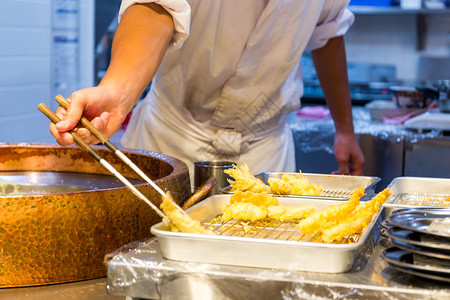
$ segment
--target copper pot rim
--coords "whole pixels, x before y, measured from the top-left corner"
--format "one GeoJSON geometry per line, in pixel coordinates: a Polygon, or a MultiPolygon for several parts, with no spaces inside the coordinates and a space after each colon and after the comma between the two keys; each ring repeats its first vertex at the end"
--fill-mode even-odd
{"type": "MultiPolygon", "coordinates": [[[[125,155],[130,154],[140,155],[160,160],[171,166],[172,170],[168,175],[152,180],[156,183],[163,182],[169,178],[183,176],[189,172],[188,166],[182,161],[172,156],[152,151],[121,147],[119,148],[125,155]]],[[[44,149],[67,149],[65,148],[77,149],[80,151],[85,151],[75,145],[64,146],[54,143],[10,143],[0,142],[0,151],[5,148],[21,148],[44,149]]],[[[106,190],[116,190],[127,189],[126,185],[121,187],[113,187],[106,189],[97,189],[51,194],[54,195],[60,195],[78,193],[100,193],[106,190]]],[[[101,151],[109,151],[109,149],[102,145],[90,145],[95,149],[101,151]]],[[[135,185],[137,187],[142,187],[151,186],[146,181],[135,185]]],[[[23,197],[23,195],[7,195],[2,197],[23,197]]],[[[93,165],[98,163],[92,158],[93,165]]],[[[40,196],[40,194],[36,194],[28,196],[40,196]]]]}

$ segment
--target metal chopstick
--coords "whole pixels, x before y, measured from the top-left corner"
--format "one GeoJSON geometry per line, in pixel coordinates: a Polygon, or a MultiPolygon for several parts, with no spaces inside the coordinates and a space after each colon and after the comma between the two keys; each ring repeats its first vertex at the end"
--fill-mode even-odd
{"type": "MultiPolygon", "coordinates": [[[[104,145],[109,149],[148,183],[159,192],[162,196],[166,197],[165,192],[158,186],[134,163],[120,150],[111,142],[94,126],[91,123],[86,117],[82,116],[80,119],[80,123],[87,129],[104,145]]],[[[61,95],[56,95],[55,99],[62,107],[68,110],[70,103],[61,95]]],[[[178,205],[172,200],[172,204],[181,212],[185,215],[185,211],[178,205]]]]}
{"type": "MultiPolygon", "coordinates": [[[[161,217],[168,222],[172,223],[168,217],[156,206],[149,200],[138,190],[122,175],[110,164],[104,159],[100,156],[98,152],[94,149],[78,135],[75,131],[71,130],[70,133],[72,135],[75,142],[77,144],[84,150],[89,154],[115,176],[123,183],[139,198],[144,201],[161,217]]],[[[38,105],[38,109],[48,117],[55,124],[61,121],[59,117],[54,114],[45,104],[41,103],[38,105]]]]}

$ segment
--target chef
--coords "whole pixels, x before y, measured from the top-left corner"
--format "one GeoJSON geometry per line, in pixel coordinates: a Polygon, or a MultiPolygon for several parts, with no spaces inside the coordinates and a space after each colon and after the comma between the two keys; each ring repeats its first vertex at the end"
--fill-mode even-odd
{"type": "MultiPolygon", "coordinates": [[[[305,48],[310,50],[336,128],[334,150],[341,174],[361,175],[364,159],[354,133],[346,67],[346,57],[343,36],[354,20],[353,14],[347,9],[348,1],[336,0],[123,0],[119,12],[120,22],[114,37],[111,63],[99,86],[75,91],[69,99],[72,104],[67,112],[61,106],[57,112],[63,122],[50,125],[50,130],[60,145],[72,144],[73,140],[68,131],[75,127],[82,113],[108,137],[117,131],[129,112],[133,109],[131,120],[121,140],[123,147],[148,150],[171,155],[187,163],[192,174],[193,162],[200,160],[224,160],[247,163],[252,173],[267,171],[296,171],[293,137],[285,116],[299,107],[303,89],[300,60],[305,48]],[[140,96],[152,79],[151,87],[145,98],[134,107],[140,96]]],[[[98,142],[86,129],[79,128],[78,133],[91,143],[98,142]]]]}

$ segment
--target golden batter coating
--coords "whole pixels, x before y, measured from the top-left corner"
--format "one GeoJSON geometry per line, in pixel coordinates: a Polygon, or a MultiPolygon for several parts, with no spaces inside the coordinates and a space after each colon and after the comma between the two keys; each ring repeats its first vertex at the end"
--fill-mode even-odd
{"type": "Polygon", "coordinates": [[[268,217],[275,220],[284,221],[305,218],[314,212],[314,207],[310,205],[291,206],[279,206],[277,198],[266,193],[256,193],[248,191],[246,192],[237,192],[230,197],[230,204],[225,209],[222,218],[227,221],[233,218],[237,220],[250,221],[260,220],[268,217]]]}
{"type": "Polygon", "coordinates": [[[267,216],[267,208],[263,206],[258,206],[252,203],[248,202],[235,202],[227,207],[222,216],[222,220],[227,221],[233,219],[245,221],[253,221],[265,219],[267,216]]]}
{"type": "Polygon", "coordinates": [[[253,176],[250,172],[247,164],[243,163],[239,169],[236,165],[230,169],[226,169],[224,172],[234,178],[236,180],[228,180],[233,191],[250,191],[258,193],[263,192],[270,193],[270,187],[265,184],[259,179],[253,176]]]}
{"type": "Polygon", "coordinates": [[[169,220],[172,222],[171,227],[171,231],[179,231],[187,233],[196,233],[214,235],[214,232],[204,228],[199,221],[193,219],[188,215],[183,213],[176,208],[173,203],[173,199],[170,192],[166,192],[166,197],[162,197],[162,202],[160,207],[169,220]]]}
{"type": "Polygon", "coordinates": [[[333,205],[326,208],[311,215],[305,219],[300,222],[297,226],[304,234],[315,234],[320,233],[324,230],[335,225],[340,220],[344,218],[356,208],[359,204],[359,200],[364,194],[364,190],[362,187],[358,189],[355,189],[348,201],[338,205],[333,205]]]}
{"type": "Polygon", "coordinates": [[[341,241],[345,237],[362,231],[371,221],[374,215],[378,211],[380,207],[386,200],[391,194],[390,190],[387,188],[379,193],[369,201],[362,203],[346,218],[333,227],[323,230],[322,237],[323,241],[328,243],[341,241]]]}
{"type": "Polygon", "coordinates": [[[288,182],[285,181],[281,179],[272,177],[274,178],[268,178],[268,183],[271,189],[271,191],[273,194],[282,195],[287,195],[291,194],[291,187],[288,182]]]}
{"type": "Polygon", "coordinates": [[[321,196],[323,190],[321,186],[312,184],[310,181],[299,172],[299,174],[292,175],[290,174],[283,174],[281,179],[275,178],[269,178],[268,180],[272,193],[282,195],[289,195],[287,194],[296,195],[306,195],[321,196]]]}
{"type": "Polygon", "coordinates": [[[315,209],[312,205],[301,205],[299,206],[268,206],[268,217],[272,219],[281,221],[282,222],[286,221],[302,219],[307,217],[313,213],[314,213],[315,209]]]}
{"type": "Polygon", "coordinates": [[[262,193],[256,193],[249,191],[244,192],[240,191],[236,191],[230,198],[230,204],[232,204],[236,202],[248,202],[253,204],[257,206],[262,206],[266,207],[276,205],[278,205],[278,201],[277,198],[264,192],[262,193]]]}

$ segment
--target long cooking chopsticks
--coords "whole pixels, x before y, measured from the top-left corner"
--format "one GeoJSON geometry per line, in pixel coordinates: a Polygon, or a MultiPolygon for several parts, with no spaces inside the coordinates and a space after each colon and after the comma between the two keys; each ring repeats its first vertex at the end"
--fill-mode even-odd
{"type": "MultiPolygon", "coordinates": [[[[165,192],[158,186],[138,167],[121,151],[102,134],[97,128],[92,125],[88,119],[82,116],[79,122],[87,129],[103,144],[108,148],[124,162],[138,174],[156,190],[163,196],[166,196],[165,192]]],[[[55,99],[62,107],[68,110],[70,103],[61,95],[56,95],[55,99]]]]}
{"type": "MultiPolygon", "coordinates": [[[[166,197],[165,192],[158,186],[134,163],[120,150],[111,142],[94,126],[91,123],[85,116],[81,116],[80,123],[87,129],[104,145],[109,149],[140,176],[164,197],[166,197]]],[[[55,99],[64,109],[68,110],[70,103],[61,95],[56,95],[55,99]]],[[[178,205],[172,200],[174,206],[181,212],[185,215],[185,211],[178,205]]]]}
{"type": "MultiPolygon", "coordinates": [[[[99,155],[99,153],[94,149],[86,142],[72,129],[70,132],[76,144],[80,146],[84,150],[88,153],[103,166],[117,178],[123,183],[139,198],[144,201],[161,217],[165,220],[172,223],[162,211],[149,200],[138,190],[122,175],[109,163],[99,155]]],[[[54,114],[45,104],[41,103],[38,105],[38,109],[48,117],[52,122],[56,124],[61,121],[59,117],[54,114]]]]}

